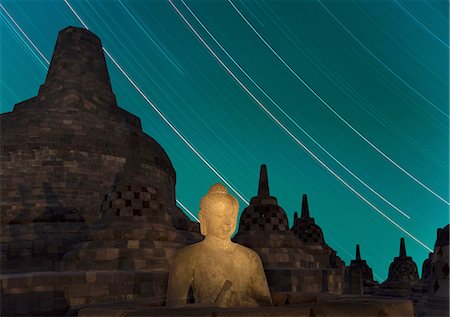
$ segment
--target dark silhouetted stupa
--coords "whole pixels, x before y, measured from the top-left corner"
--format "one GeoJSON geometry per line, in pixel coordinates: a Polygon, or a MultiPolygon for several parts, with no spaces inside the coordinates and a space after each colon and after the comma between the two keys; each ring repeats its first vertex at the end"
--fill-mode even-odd
{"type": "MultiPolygon", "coordinates": [[[[339,294],[343,292],[344,267],[332,269],[329,265],[321,266],[320,259],[316,259],[314,255],[309,252],[310,248],[308,244],[303,242],[289,229],[287,216],[283,209],[279,206],[276,198],[270,195],[267,171],[266,165],[261,165],[258,189],[258,195],[252,198],[249,206],[244,209],[241,215],[238,232],[235,237],[235,241],[253,249],[259,254],[263,262],[271,291],[284,293],[289,292],[328,293],[339,294]]],[[[323,261],[329,263],[329,257],[323,261]]],[[[296,301],[292,297],[290,301],[296,301]]]]}
{"type": "Polygon", "coordinates": [[[449,224],[443,228],[437,229],[437,238],[435,243],[434,250],[424,262],[421,283],[427,296],[420,294],[416,310],[418,317],[433,316],[449,316],[449,243],[449,224]]]}
{"type": "Polygon", "coordinates": [[[394,261],[390,265],[389,269],[388,278],[381,285],[379,294],[389,295],[394,294],[404,295],[408,295],[412,292],[412,288],[417,285],[419,280],[417,266],[416,264],[410,256],[407,256],[405,242],[404,238],[400,238],[400,247],[399,256],[394,258],[394,261]]]}
{"type": "Polygon", "coordinates": [[[379,287],[378,282],[374,281],[372,269],[367,264],[366,260],[361,259],[359,243],[356,246],[356,252],[355,259],[351,261],[350,265],[347,268],[346,277],[347,275],[347,281],[349,288],[348,293],[359,294],[372,294],[375,288],[379,287]]]}
{"type": "Polygon", "coordinates": [[[15,105],[13,111],[1,115],[1,190],[1,229],[2,313],[11,312],[26,314],[49,311],[67,310],[67,305],[78,305],[109,298],[117,300],[142,296],[158,297],[161,302],[165,293],[169,259],[176,248],[199,238],[198,225],[191,222],[176,205],[175,198],[176,173],[165,151],[154,139],[143,132],[139,118],[119,107],[112,90],[100,39],[88,30],[70,26],[59,33],[47,76],[37,96],[15,105]]]}
{"type": "Polygon", "coordinates": [[[294,214],[294,223],[291,229],[292,232],[302,241],[304,250],[313,255],[314,257],[319,263],[320,268],[341,268],[345,266],[344,262],[336,255],[336,251],[330,248],[325,242],[322,230],[315,222],[314,218],[310,217],[310,214],[307,195],[305,193],[302,198],[301,215],[299,219],[296,211],[294,214]]]}

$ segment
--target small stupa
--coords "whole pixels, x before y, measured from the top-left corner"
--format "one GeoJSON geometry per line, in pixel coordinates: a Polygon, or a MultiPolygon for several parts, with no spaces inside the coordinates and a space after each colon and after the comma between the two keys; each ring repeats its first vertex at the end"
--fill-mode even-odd
{"type": "Polygon", "coordinates": [[[389,269],[388,278],[382,283],[380,288],[381,294],[390,295],[407,295],[411,293],[413,287],[417,285],[419,280],[418,272],[416,263],[413,260],[411,256],[407,256],[405,242],[404,238],[400,238],[400,247],[399,256],[394,258],[394,261],[390,265],[389,269]]]}
{"type": "Polygon", "coordinates": [[[294,214],[294,223],[291,230],[301,241],[303,244],[303,249],[314,256],[317,262],[318,261],[321,268],[340,268],[344,266],[344,262],[336,255],[336,251],[334,250],[325,243],[324,236],[322,230],[315,222],[315,220],[310,214],[307,195],[305,193],[302,198],[301,215],[299,219],[296,211],[294,214]]]}
{"type": "MultiPolygon", "coordinates": [[[[347,275],[347,285],[351,286],[355,285],[355,281],[351,279],[359,274],[361,281],[361,287],[359,293],[364,294],[369,294],[373,293],[374,289],[378,287],[378,283],[373,278],[373,274],[372,270],[368,265],[366,260],[361,259],[360,250],[360,246],[358,243],[356,246],[356,252],[355,259],[351,261],[350,265],[347,268],[346,277],[347,275]]],[[[351,289],[348,293],[355,293],[355,290],[351,289]]]]}
{"type": "Polygon", "coordinates": [[[263,164],[260,169],[260,175],[258,187],[258,194],[252,198],[249,205],[242,212],[240,219],[238,232],[234,238],[235,241],[251,248],[258,252],[264,264],[265,268],[308,268],[317,267],[318,264],[314,261],[313,257],[305,252],[301,248],[301,243],[289,230],[288,219],[284,210],[279,206],[276,198],[270,195],[267,171],[267,167],[263,164]]]}
{"type": "Polygon", "coordinates": [[[171,213],[166,211],[168,207],[160,195],[159,190],[150,184],[151,175],[139,155],[140,149],[139,139],[136,133],[130,133],[129,152],[123,171],[118,172],[113,185],[105,195],[101,208],[102,216],[85,234],[85,241],[70,252],[64,256],[66,270],[133,270],[147,271],[157,269],[168,270],[169,262],[175,250],[187,243],[195,242],[201,239],[200,234],[195,232],[178,230],[172,225],[171,213]]]}
{"type": "Polygon", "coordinates": [[[265,269],[268,282],[274,302],[280,304],[287,302],[297,302],[297,298],[286,297],[286,293],[291,294],[297,292],[312,293],[317,294],[322,293],[343,294],[344,274],[344,268],[331,269],[325,267],[321,268],[320,263],[299,238],[289,229],[287,216],[284,210],[279,206],[276,198],[270,195],[268,178],[266,165],[261,165],[257,196],[252,198],[249,205],[242,212],[239,225],[239,230],[234,239],[235,241],[255,250],[261,258],[265,269]],[[277,293],[282,295],[274,295],[277,293]]]}

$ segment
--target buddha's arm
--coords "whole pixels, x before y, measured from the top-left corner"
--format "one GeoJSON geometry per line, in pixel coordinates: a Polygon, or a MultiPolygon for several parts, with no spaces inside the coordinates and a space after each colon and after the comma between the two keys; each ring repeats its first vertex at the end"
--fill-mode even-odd
{"type": "Polygon", "coordinates": [[[181,252],[176,255],[170,267],[166,300],[166,306],[173,307],[184,305],[186,305],[190,285],[192,281],[193,274],[192,267],[188,258],[187,257],[185,252],[181,252]]]}
{"type": "Polygon", "coordinates": [[[272,301],[270,292],[267,281],[262,262],[258,255],[255,252],[252,256],[252,270],[251,283],[253,298],[260,306],[272,306],[272,301]]]}

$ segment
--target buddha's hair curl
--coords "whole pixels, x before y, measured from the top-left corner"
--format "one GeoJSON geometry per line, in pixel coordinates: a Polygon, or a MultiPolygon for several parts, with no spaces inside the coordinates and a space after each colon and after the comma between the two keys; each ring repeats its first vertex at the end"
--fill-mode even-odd
{"type": "Polygon", "coordinates": [[[208,192],[201,200],[200,205],[200,209],[204,211],[208,210],[212,207],[218,204],[222,204],[227,202],[231,204],[235,208],[239,208],[237,199],[233,196],[229,194],[225,186],[219,183],[212,185],[208,192]]]}

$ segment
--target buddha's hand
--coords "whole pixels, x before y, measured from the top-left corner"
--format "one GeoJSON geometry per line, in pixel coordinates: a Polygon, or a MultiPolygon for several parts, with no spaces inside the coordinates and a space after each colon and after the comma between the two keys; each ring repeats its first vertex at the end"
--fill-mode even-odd
{"type": "Polygon", "coordinates": [[[224,284],[215,301],[215,302],[217,306],[222,308],[227,307],[231,307],[236,296],[236,292],[232,290],[231,291],[232,282],[228,280],[226,280],[224,284]]]}

